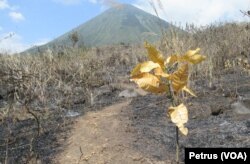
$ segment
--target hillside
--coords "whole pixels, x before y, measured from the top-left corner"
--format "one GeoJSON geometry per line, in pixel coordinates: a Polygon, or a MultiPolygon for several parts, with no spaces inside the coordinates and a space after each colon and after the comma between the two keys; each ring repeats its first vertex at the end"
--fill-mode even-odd
{"type": "MultiPolygon", "coordinates": [[[[161,19],[135,7],[131,5],[125,4],[118,7],[114,7],[107,10],[101,14],[81,25],[59,37],[45,45],[38,48],[41,50],[44,49],[63,46],[66,47],[76,46],[80,47],[85,46],[99,46],[119,44],[128,44],[141,43],[145,40],[152,42],[154,42],[160,39],[162,29],[166,30],[172,27],[177,28],[172,26],[167,22],[161,19]],[[77,41],[75,45],[72,40],[72,34],[77,34],[77,41]]],[[[34,47],[30,49],[36,50],[38,47],[34,47]]]]}

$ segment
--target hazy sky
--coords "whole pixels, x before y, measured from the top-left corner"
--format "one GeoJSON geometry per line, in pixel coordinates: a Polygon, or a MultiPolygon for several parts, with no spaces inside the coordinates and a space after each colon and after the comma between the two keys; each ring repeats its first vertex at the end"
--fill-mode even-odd
{"type": "MultiPolygon", "coordinates": [[[[13,52],[17,51],[21,51],[33,45],[38,45],[43,44],[63,34],[85,22],[99,14],[105,10],[111,5],[115,3],[128,3],[153,14],[155,13],[147,0],[116,0],[118,1],[110,0],[0,0],[0,52],[7,51],[13,52]]],[[[172,22],[176,24],[184,25],[187,23],[193,23],[198,26],[205,25],[221,21],[250,21],[250,18],[245,16],[238,10],[250,10],[250,0],[161,0],[162,5],[158,5],[160,0],[150,0],[155,2],[155,5],[158,10],[160,17],[169,22],[172,22]]]]}

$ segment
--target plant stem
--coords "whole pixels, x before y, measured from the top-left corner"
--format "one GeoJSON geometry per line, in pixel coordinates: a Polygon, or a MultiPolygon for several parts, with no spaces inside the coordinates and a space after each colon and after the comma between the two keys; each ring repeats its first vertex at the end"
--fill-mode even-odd
{"type": "MultiPolygon", "coordinates": [[[[176,163],[179,164],[179,131],[177,126],[175,127],[176,131],[176,163]]],[[[166,85],[168,85],[169,90],[168,94],[169,92],[169,96],[171,101],[172,106],[176,106],[175,98],[172,90],[171,89],[171,82],[170,82],[166,85]]],[[[169,73],[168,70],[167,73],[169,73]]]]}
{"type": "Polygon", "coordinates": [[[179,164],[179,133],[177,125],[176,128],[176,163],[179,164]]]}

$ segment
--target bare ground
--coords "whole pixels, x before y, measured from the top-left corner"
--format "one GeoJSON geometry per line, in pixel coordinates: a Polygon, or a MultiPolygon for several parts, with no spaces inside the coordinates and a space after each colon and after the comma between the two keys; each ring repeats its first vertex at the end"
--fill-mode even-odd
{"type": "MultiPolygon", "coordinates": [[[[90,111],[85,115],[78,118],[69,139],[66,141],[64,150],[58,154],[54,161],[56,163],[61,163],[65,164],[72,163],[79,163],[102,164],[106,163],[117,164],[157,163],[162,164],[175,163],[175,127],[166,116],[166,107],[170,104],[166,97],[148,94],[146,95],[124,100],[98,111],[90,111]]],[[[248,99],[250,91],[249,77],[241,77],[240,81],[237,81],[237,95],[234,91],[236,85],[234,79],[230,79],[230,75],[219,81],[213,88],[205,87],[202,91],[198,93],[199,98],[194,99],[192,98],[188,99],[190,112],[188,125],[189,131],[188,137],[180,135],[181,161],[184,161],[184,147],[250,147],[250,114],[246,111],[242,113],[238,113],[235,108],[242,111],[241,106],[233,107],[235,102],[241,102],[239,99],[248,99]],[[225,84],[229,82],[227,86],[225,84]]],[[[248,104],[242,102],[245,108],[250,111],[248,104]]],[[[200,81],[196,83],[204,83],[200,81]]]]}
{"type": "MultiPolygon", "coordinates": [[[[170,103],[168,99],[164,96],[145,94],[137,89],[133,89],[130,84],[123,84],[121,88],[125,89],[134,90],[139,93],[137,97],[131,98],[117,98],[121,90],[112,90],[103,92],[102,95],[96,97],[96,105],[90,108],[86,108],[81,105],[72,109],[81,113],[79,117],[67,118],[63,112],[53,114],[53,117],[47,119],[42,122],[41,133],[39,137],[35,137],[37,128],[34,118],[29,118],[22,121],[18,121],[14,124],[12,119],[6,118],[1,125],[0,130],[0,163],[6,162],[11,164],[20,163],[69,163],[96,164],[100,163],[117,164],[135,164],[139,163],[148,164],[152,163],[157,164],[162,164],[175,163],[175,127],[166,116],[167,107],[170,103]],[[11,130],[5,129],[9,126],[11,130]]],[[[249,101],[250,97],[250,77],[248,76],[228,74],[214,81],[214,86],[208,88],[207,79],[196,81],[193,85],[193,90],[197,92],[198,98],[186,98],[189,111],[189,122],[186,124],[190,131],[187,137],[180,135],[181,162],[184,160],[184,147],[250,147],[250,105],[249,101]]]]}

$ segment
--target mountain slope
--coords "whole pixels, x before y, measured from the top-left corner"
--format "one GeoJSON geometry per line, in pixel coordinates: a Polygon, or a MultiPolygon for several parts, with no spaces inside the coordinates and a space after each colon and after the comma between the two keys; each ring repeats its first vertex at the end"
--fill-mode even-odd
{"type": "Polygon", "coordinates": [[[74,31],[78,32],[79,38],[79,43],[77,44],[82,44],[94,46],[115,44],[124,43],[138,43],[144,40],[148,40],[153,41],[159,39],[159,35],[161,34],[160,23],[166,28],[170,26],[168,23],[131,5],[124,5],[119,8],[112,8],[106,11],[102,14],[89,21],[55,40],[55,42],[59,43],[63,42],[68,43],[70,33],[74,31]]]}
{"type": "MultiPolygon", "coordinates": [[[[131,5],[124,4],[119,7],[114,7],[107,10],[101,14],[72,30],[59,37],[54,40],[43,46],[39,47],[39,49],[43,49],[48,47],[69,46],[69,47],[74,45],[71,37],[73,33],[77,34],[77,39],[76,46],[98,46],[118,44],[124,43],[125,44],[141,43],[145,40],[152,42],[159,40],[161,35],[161,28],[165,30],[171,27],[175,27],[171,25],[167,22],[161,19],[131,5]]],[[[31,49],[38,49],[36,47],[31,49]]]]}

